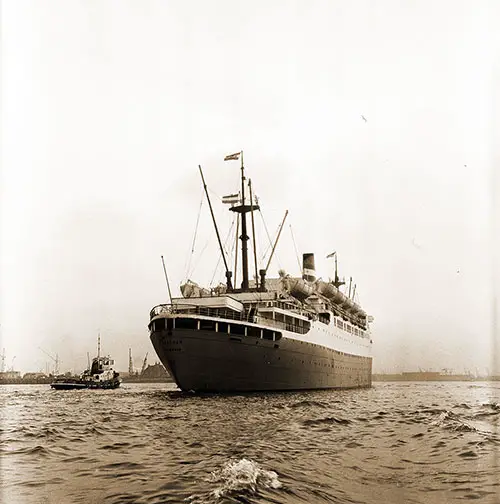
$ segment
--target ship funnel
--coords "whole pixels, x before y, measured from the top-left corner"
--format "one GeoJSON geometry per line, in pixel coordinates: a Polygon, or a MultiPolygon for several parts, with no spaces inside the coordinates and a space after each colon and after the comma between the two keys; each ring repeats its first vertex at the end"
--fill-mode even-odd
{"type": "Polygon", "coordinates": [[[302,278],[308,282],[312,282],[316,281],[315,262],[313,253],[303,253],[303,274],[302,278]]]}

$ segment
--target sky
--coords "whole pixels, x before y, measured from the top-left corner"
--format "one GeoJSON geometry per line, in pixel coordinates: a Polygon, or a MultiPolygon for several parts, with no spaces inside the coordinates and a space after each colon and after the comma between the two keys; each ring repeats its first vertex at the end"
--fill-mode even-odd
{"type": "Polygon", "coordinates": [[[243,150],[246,170],[263,210],[258,220],[258,255],[261,262],[269,242],[264,225],[273,238],[286,210],[290,211],[267,276],[276,276],[279,267],[298,277],[297,252],[315,252],[318,277],[331,277],[333,265],[325,256],[336,250],[341,276],[353,277],[359,302],[373,318],[374,371],[442,370],[500,373],[499,265],[500,193],[500,129],[498,1],[310,0],[306,1],[147,1],[3,1],[1,5],[1,96],[0,333],[6,368],[44,372],[57,354],[61,370],[83,371],[89,351],[94,356],[99,333],[103,351],[115,357],[118,369],[127,371],[129,347],[139,368],[147,351],[149,363],[157,361],[147,329],[151,307],[169,301],[161,260],[163,254],[173,293],[180,296],[179,285],[188,278],[204,285],[222,280],[218,249],[197,166],[202,165],[223,237],[233,221],[219,198],[238,190],[239,163],[223,161],[224,155],[243,150]]]}

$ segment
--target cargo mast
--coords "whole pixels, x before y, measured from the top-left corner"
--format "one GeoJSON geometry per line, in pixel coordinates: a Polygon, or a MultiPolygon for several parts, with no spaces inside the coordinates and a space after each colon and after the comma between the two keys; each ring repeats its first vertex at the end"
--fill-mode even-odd
{"type": "Polygon", "coordinates": [[[242,261],[242,278],[241,291],[249,291],[248,264],[248,243],[249,237],[247,234],[247,227],[246,214],[255,210],[259,210],[259,205],[254,205],[252,201],[250,205],[245,205],[245,180],[243,155],[243,151],[239,151],[241,152],[226,156],[225,160],[234,160],[241,159],[241,204],[230,208],[230,210],[241,214],[241,236],[239,237],[241,241],[242,261]]]}

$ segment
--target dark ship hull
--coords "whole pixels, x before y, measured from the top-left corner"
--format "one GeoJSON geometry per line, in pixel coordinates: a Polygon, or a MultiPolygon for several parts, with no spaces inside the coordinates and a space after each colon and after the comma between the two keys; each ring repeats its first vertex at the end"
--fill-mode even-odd
{"type": "Polygon", "coordinates": [[[181,390],[203,392],[228,392],[273,391],[371,387],[372,358],[352,355],[316,344],[284,337],[277,342],[246,336],[235,336],[211,331],[179,329],[173,330],[151,331],[151,341],[159,357],[181,390]]]}

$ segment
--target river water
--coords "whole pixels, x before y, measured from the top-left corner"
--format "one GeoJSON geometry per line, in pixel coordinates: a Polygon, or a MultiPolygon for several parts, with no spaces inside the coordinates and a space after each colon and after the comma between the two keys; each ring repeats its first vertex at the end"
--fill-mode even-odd
{"type": "Polygon", "coordinates": [[[455,503],[469,501],[500,504],[500,382],[436,383],[375,383],[371,389],[267,394],[198,396],[180,393],[172,384],[124,384],[117,390],[54,391],[47,385],[0,385],[2,434],[0,439],[1,501],[8,504],[113,503],[155,504],[168,502],[193,504],[224,503],[455,503]]]}

